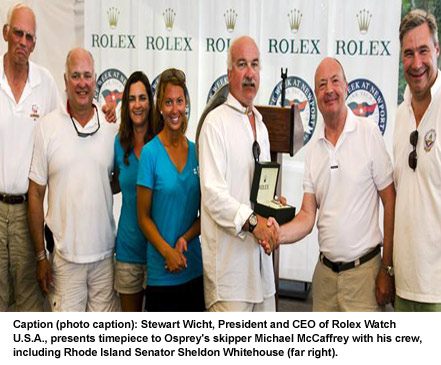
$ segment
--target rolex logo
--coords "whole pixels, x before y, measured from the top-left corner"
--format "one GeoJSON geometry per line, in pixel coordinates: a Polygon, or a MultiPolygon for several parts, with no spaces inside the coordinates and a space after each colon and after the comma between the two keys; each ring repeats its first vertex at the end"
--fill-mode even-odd
{"type": "Polygon", "coordinates": [[[297,9],[291,9],[288,14],[289,24],[292,32],[295,33],[298,31],[300,26],[302,17],[302,13],[297,9]]]}
{"type": "Polygon", "coordinates": [[[107,12],[108,19],[109,25],[111,29],[115,29],[117,25],[120,12],[117,7],[110,7],[107,12]]]}
{"type": "Polygon", "coordinates": [[[224,17],[227,30],[229,33],[233,32],[236,24],[237,17],[237,13],[233,9],[229,9],[224,13],[224,17]]]}
{"type": "Polygon", "coordinates": [[[358,20],[359,29],[361,34],[365,34],[368,32],[370,23],[372,16],[372,15],[368,10],[364,9],[362,10],[360,10],[358,14],[356,16],[358,20]]]}
{"type": "Polygon", "coordinates": [[[173,9],[169,8],[168,8],[164,11],[163,15],[165,24],[167,31],[171,31],[173,28],[174,23],[176,14],[173,9]]]}

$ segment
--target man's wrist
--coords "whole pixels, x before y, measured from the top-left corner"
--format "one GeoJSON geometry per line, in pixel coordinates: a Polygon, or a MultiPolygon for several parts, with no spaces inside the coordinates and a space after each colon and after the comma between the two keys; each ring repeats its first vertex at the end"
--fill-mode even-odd
{"type": "Polygon", "coordinates": [[[36,262],[38,263],[47,259],[46,250],[42,250],[36,253],[36,262]]]}
{"type": "Polygon", "coordinates": [[[251,234],[253,232],[256,227],[258,223],[258,219],[257,215],[253,212],[249,217],[247,221],[248,225],[248,230],[251,234]]]}

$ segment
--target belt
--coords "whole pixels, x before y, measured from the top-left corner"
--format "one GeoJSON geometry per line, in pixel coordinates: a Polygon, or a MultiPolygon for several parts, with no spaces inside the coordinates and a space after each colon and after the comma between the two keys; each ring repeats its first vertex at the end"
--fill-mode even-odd
{"type": "Polygon", "coordinates": [[[28,194],[16,195],[9,195],[4,193],[0,193],[0,201],[7,204],[21,204],[28,200],[28,194]]]}
{"type": "Polygon", "coordinates": [[[320,254],[320,259],[323,263],[325,265],[337,273],[351,269],[355,267],[359,266],[375,257],[380,251],[382,245],[378,244],[374,249],[370,251],[366,254],[358,259],[351,262],[345,263],[339,262],[335,263],[326,258],[321,252],[320,254]]]}

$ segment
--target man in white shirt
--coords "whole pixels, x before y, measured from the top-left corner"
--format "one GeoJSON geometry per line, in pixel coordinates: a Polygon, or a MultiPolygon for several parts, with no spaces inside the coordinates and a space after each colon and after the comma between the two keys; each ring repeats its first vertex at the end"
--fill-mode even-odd
{"type": "Polygon", "coordinates": [[[29,235],[27,194],[28,190],[28,177],[31,161],[35,128],[46,114],[55,109],[59,101],[58,91],[54,80],[47,70],[28,60],[35,47],[36,41],[36,22],[34,13],[27,5],[16,4],[8,11],[7,22],[3,27],[3,38],[8,44],[7,52],[0,60],[0,230],[0,311],[7,311],[10,293],[9,283],[13,283],[13,291],[17,311],[41,311],[43,307],[43,296],[35,278],[36,265],[34,249],[29,235]]]}
{"type": "MultiPolygon", "coordinates": [[[[301,210],[292,221],[280,227],[280,243],[288,243],[297,241],[310,233],[313,227],[318,209],[318,224],[320,255],[312,280],[313,311],[378,311],[393,298],[393,286],[392,247],[395,193],[392,176],[392,166],[382,137],[377,125],[370,120],[356,117],[345,104],[348,87],[342,66],[336,59],[326,58],[320,64],[315,73],[315,92],[319,108],[324,120],[324,126],[317,130],[308,147],[305,164],[304,193],[301,210]],[[379,212],[378,196],[380,196],[384,209],[384,242],[379,227],[379,212]],[[383,240],[383,257],[381,263],[380,246],[383,240]]],[[[269,224],[278,225],[271,218],[269,224]]]]}
{"type": "Polygon", "coordinates": [[[394,252],[394,263],[396,275],[396,291],[395,310],[400,311],[441,311],[441,135],[441,73],[437,66],[439,52],[438,31],[436,21],[433,15],[423,10],[416,9],[408,13],[403,19],[400,26],[400,37],[404,76],[407,82],[403,103],[398,107],[396,115],[393,148],[395,165],[394,174],[397,196],[396,205],[394,241],[396,245],[394,252]]]}
{"type": "Polygon", "coordinates": [[[270,154],[268,133],[260,114],[253,105],[253,101],[258,91],[260,78],[260,55],[256,43],[250,37],[242,37],[233,41],[228,52],[228,78],[230,85],[230,92],[226,102],[207,115],[199,137],[202,205],[201,210],[201,239],[203,258],[206,307],[210,311],[275,311],[275,286],[272,259],[259,244],[258,240],[263,240],[272,245],[276,242],[275,232],[267,227],[266,219],[253,213],[250,201],[250,194],[256,156],[253,156],[253,143],[256,155],[260,151],[260,161],[270,161],[270,154]]]}
{"type": "Polygon", "coordinates": [[[69,52],[66,61],[65,81],[67,93],[67,106],[61,106],[45,117],[37,128],[30,174],[29,197],[29,218],[31,234],[38,260],[37,269],[37,278],[42,289],[49,294],[49,303],[53,311],[115,311],[116,303],[113,288],[113,268],[114,224],[112,208],[112,193],[110,183],[113,166],[114,127],[104,121],[104,115],[92,102],[96,84],[93,58],[89,52],[81,48],[76,48],[69,52]],[[44,246],[43,223],[44,219],[43,204],[46,187],[48,185],[48,208],[46,222],[53,234],[55,246],[50,263],[46,257],[44,246]]]}

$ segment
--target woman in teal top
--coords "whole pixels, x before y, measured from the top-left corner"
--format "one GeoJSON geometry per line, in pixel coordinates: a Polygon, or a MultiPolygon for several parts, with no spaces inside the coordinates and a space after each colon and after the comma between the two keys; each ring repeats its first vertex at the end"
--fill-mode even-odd
{"type": "Polygon", "coordinates": [[[138,163],[142,147],[153,137],[153,95],[149,80],[144,73],[137,71],[132,74],[127,81],[123,92],[121,110],[121,122],[118,134],[115,139],[114,167],[115,173],[114,180],[114,191],[122,190],[122,207],[118,227],[116,243],[115,281],[114,283],[115,289],[119,294],[121,305],[123,311],[142,311],[142,306],[146,269],[146,255],[147,241],[140,229],[138,223],[136,205],[136,187],[138,168],[138,163]]]}
{"type": "Polygon", "coordinates": [[[186,111],[187,97],[184,72],[174,69],[168,69],[161,74],[156,93],[157,102],[154,112],[154,127],[156,135],[142,150],[138,174],[138,184],[137,195],[139,224],[149,243],[147,253],[147,267],[148,273],[146,293],[146,311],[201,311],[205,309],[203,289],[201,248],[199,239],[200,229],[199,209],[200,200],[199,170],[194,145],[184,135],[187,125],[186,111]]]}

